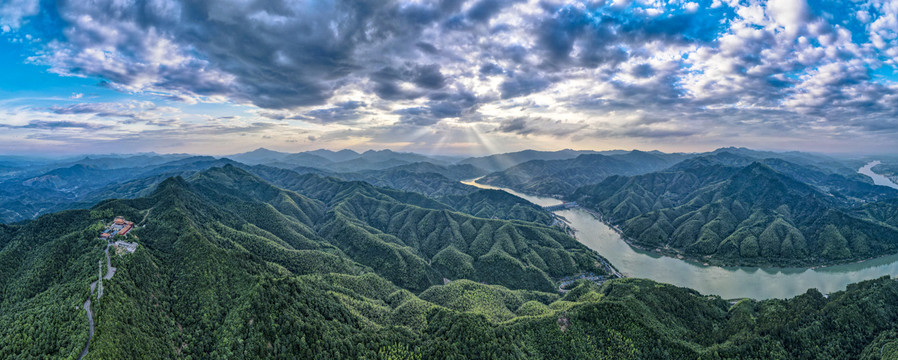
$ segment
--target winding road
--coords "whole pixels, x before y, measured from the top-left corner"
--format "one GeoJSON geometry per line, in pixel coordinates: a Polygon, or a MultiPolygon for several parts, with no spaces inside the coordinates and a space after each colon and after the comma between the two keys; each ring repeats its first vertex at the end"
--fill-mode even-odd
{"type": "Polygon", "coordinates": [[[105,254],[107,261],[107,271],[105,277],[104,275],[104,280],[108,280],[112,278],[116,272],[117,268],[111,266],[111,262],[109,253],[109,249],[111,246],[111,244],[107,244],[107,246],[105,250],[105,254]]]}
{"type": "Polygon", "coordinates": [[[78,359],[82,359],[88,352],[89,346],[91,341],[94,334],[94,326],[91,309],[90,310],[91,300],[87,299],[83,306],[87,313],[89,328],[89,337],[86,345],[78,359]]]}
{"type": "MultiPolygon", "coordinates": [[[[81,360],[88,352],[91,341],[95,331],[94,322],[91,309],[91,301],[90,297],[92,297],[96,290],[98,281],[91,282],[90,287],[90,295],[83,305],[83,308],[86,310],[87,314],[89,329],[89,336],[86,344],[78,359],[81,360]]],[[[117,268],[111,266],[111,261],[109,253],[110,244],[108,242],[104,252],[107,262],[107,269],[106,273],[103,277],[104,280],[108,280],[112,278],[116,272],[117,268]]],[[[102,293],[98,293],[98,300],[102,297],[102,293]]]]}

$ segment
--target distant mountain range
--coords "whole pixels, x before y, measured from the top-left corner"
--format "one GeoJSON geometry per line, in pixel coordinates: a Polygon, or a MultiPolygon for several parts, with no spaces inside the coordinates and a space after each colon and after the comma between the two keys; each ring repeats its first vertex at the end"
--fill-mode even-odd
{"type": "Polygon", "coordinates": [[[479,182],[490,185],[511,188],[526,193],[560,197],[570,193],[580,186],[599,182],[610,175],[634,175],[664,169],[693,155],[683,154],[669,154],[658,152],[631,151],[606,155],[600,154],[582,154],[574,158],[559,160],[530,160],[490,174],[482,178],[479,182]]]}
{"type": "Polygon", "coordinates": [[[260,148],[250,152],[224,156],[227,158],[250,165],[257,165],[261,164],[285,168],[304,167],[310,167],[337,172],[350,172],[364,170],[376,170],[422,162],[427,162],[442,165],[450,164],[436,157],[428,157],[420,154],[396,152],[389,150],[370,150],[360,153],[350,150],[333,151],[322,149],[298,153],[287,153],[270,150],[264,148],[260,148]]]}
{"type": "Polygon", "coordinates": [[[0,222],[14,222],[33,218],[41,214],[67,209],[88,207],[101,200],[112,197],[125,198],[146,195],[154,185],[170,176],[187,175],[210,167],[236,163],[230,160],[203,156],[187,157],[180,156],[164,157],[167,162],[159,160],[150,161],[141,155],[133,158],[125,157],[112,162],[97,161],[87,158],[77,161],[72,165],[65,163],[64,167],[45,170],[53,165],[40,164],[33,168],[27,168],[16,175],[0,181],[0,222]]]}
{"type": "Polygon", "coordinates": [[[565,149],[558,151],[545,151],[527,150],[516,152],[469,158],[459,162],[459,164],[468,164],[491,172],[500,171],[514,166],[523,163],[534,160],[560,160],[571,159],[583,154],[597,154],[597,151],[581,151],[565,149]]]}
{"type": "MultiPolygon", "coordinates": [[[[619,226],[632,243],[647,248],[721,264],[819,265],[860,259],[897,252],[894,215],[895,189],[874,185],[870,179],[856,171],[864,159],[841,159],[799,152],[776,153],[739,148],[723,148],[711,152],[690,154],[635,151],[527,151],[458,160],[385,150],[364,152],[319,150],[297,153],[286,153],[263,149],[221,158],[205,156],[142,154],[133,156],[111,155],[71,158],[54,163],[43,160],[30,164],[22,158],[9,158],[4,177],[0,179],[0,221],[8,223],[30,219],[45,213],[88,207],[107,198],[131,198],[149,195],[158,184],[172,176],[188,177],[212,167],[231,165],[259,174],[278,185],[298,191],[305,191],[280,182],[279,172],[361,182],[379,187],[420,194],[455,210],[482,217],[525,220],[545,224],[553,223],[551,217],[531,204],[502,193],[487,193],[459,182],[479,177],[479,182],[538,195],[574,200],[604,216],[605,220],[619,226]]],[[[888,174],[893,163],[886,158],[876,170],[888,174]]]]}

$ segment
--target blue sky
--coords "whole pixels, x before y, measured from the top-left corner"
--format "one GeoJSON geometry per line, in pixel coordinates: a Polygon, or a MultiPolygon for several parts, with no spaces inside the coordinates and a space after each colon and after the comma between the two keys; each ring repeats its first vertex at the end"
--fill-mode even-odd
{"type": "Polygon", "coordinates": [[[0,153],[19,154],[138,152],[146,151],[226,154],[264,147],[290,152],[322,148],[383,149],[469,155],[537,148],[703,150],[732,145],[766,149],[878,153],[898,149],[898,0],[841,1],[635,0],[586,1],[510,0],[380,1],[240,1],[128,0],[67,1],[7,0],[0,8],[0,153]]]}

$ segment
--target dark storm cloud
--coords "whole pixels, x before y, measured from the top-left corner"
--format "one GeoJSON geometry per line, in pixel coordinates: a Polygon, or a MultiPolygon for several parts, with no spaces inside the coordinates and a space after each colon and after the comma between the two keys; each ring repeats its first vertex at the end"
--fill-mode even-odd
{"type": "Polygon", "coordinates": [[[446,85],[446,80],[440,71],[440,66],[436,64],[424,65],[415,65],[406,63],[402,68],[385,67],[371,74],[370,79],[374,84],[374,92],[380,97],[387,100],[414,99],[425,95],[427,90],[438,90],[442,88],[446,85]],[[403,90],[401,86],[402,83],[414,84],[414,90],[403,90]]]}
{"type": "Polygon", "coordinates": [[[507,80],[500,85],[501,97],[505,99],[526,95],[544,90],[552,83],[548,80],[540,75],[531,75],[519,74],[507,80]]]}
{"type": "MultiPolygon", "coordinates": [[[[114,87],[144,87],[209,96],[224,95],[239,101],[247,101],[264,108],[287,108],[325,103],[351,74],[368,71],[370,59],[365,49],[382,47],[381,57],[405,51],[402,47],[417,43],[424,52],[434,52],[435,46],[415,40],[422,29],[458,9],[460,3],[449,1],[425,5],[383,1],[342,1],[301,4],[284,1],[251,1],[238,4],[213,1],[158,1],[135,6],[125,6],[113,1],[67,2],[59,6],[60,19],[69,25],[65,33],[65,40],[43,54],[42,61],[57,67],[62,71],[103,77],[114,87]],[[86,52],[101,47],[115,47],[116,53],[104,63],[83,57],[86,52]],[[400,38],[412,40],[395,45],[387,43],[400,38]],[[145,84],[149,74],[152,83],[145,84]],[[92,24],[83,19],[96,19],[92,24]]],[[[438,65],[428,64],[410,68],[411,81],[426,89],[438,89],[446,84],[438,65]]]]}
{"type": "Polygon", "coordinates": [[[657,41],[670,44],[677,43],[712,41],[718,32],[719,23],[710,19],[706,15],[692,14],[676,14],[668,16],[641,16],[614,9],[597,10],[593,8],[565,5],[547,9],[553,14],[541,20],[538,28],[540,48],[548,55],[547,60],[554,66],[571,62],[587,67],[594,67],[604,64],[616,64],[626,61],[630,55],[625,48],[634,48],[650,42],[657,41]],[[576,43],[581,48],[575,58],[570,58],[576,43]]]}
{"type": "Polygon", "coordinates": [[[467,15],[468,18],[475,22],[483,22],[488,20],[499,13],[502,9],[511,5],[517,2],[521,2],[521,0],[479,0],[468,10],[467,15]]]}
{"type": "Polygon", "coordinates": [[[356,101],[350,101],[335,104],[335,106],[323,109],[314,110],[306,112],[299,116],[290,117],[292,119],[303,120],[311,122],[326,124],[329,123],[353,123],[360,119],[364,115],[368,113],[363,110],[366,105],[364,102],[356,101]]]}
{"type": "Polygon", "coordinates": [[[433,65],[419,66],[414,69],[412,77],[412,82],[421,87],[429,89],[439,89],[445,86],[445,79],[440,71],[439,65],[433,65]]]}
{"type": "Polygon", "coordinates": [[[500,66],[496,64],[491,62],[492,63],[487,63],[481,66],[478,72],[483,75],[500,75],[505,73],[504,69],[500,66]]]}
{"type": "Polygon", "coordinates": [[[466,115],[476,108],[478,101],[477,96],[467,91],[462,90],[455,92],[439,92],[431,94],[425,106],[413,107],[401,109],[392,113],[400,115],[400,123],[409,125],[422,126],[435,124],[446,118],[458,118],[466,115]]]}
{"type": "Polygon", "coordinates": [[[425,42],[419,42],[415,44],[417,48],[426,53],[432,55],[438,53],[438,49],[432,44],[425,42]]]}
{"type": "Polygon", "coordinates": [[[537,117],[535,118],[523,117],[502,120],[500,124],[493,132],[517,134],[525,136],[528,135],[547,135],[557,137],[567,137],[576,133],[588,127],[585,123],[571,123],[537,117]]]}
{"type": "Polygon", "coordinates": [[[431,115],[430,109],[422,107],[414,107],[412,108],[401,109],[394,112],[396,114],[400,115],[400,123],[405,124],[421,126],[436,124],[441,119],[431,115]]]}

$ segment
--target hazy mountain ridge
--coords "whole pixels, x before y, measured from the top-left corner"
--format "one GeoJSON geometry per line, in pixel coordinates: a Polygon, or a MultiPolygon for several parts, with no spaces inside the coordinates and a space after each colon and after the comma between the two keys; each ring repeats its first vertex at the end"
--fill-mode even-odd
{"type": "Polygon", "coordinates": [[[250,165],[263,165],[274,166],[283,168],[310,167],[332,172],[354,172],[368,170],[378,170],[424,162],[440,165],[449,165],[452,163],[440,157],[431,157],[414,153],[397,152],[390,150],[370,150],[360,153],[350,150],[333,151],[322,149],[297,153],[288,153],[275,151],[264,148],[260,148],[249,152],[224,156],[224,158],[229,158],[250,165]]]}
{"type": "Polygon", "coordinates": [[[521,192],[547,196],[553,196],[562,197],[585,185],[599,182],[606,177],[614,175],[635,175],[664,169],[690,156],[685,154],[669,154],[653,152],[632,151],[624,153],[611,155],[593,154],[584,154],[572,159],[558,160],[533,160],[516,165],[504,170],[486,175],[477,182],[494,186],[511,188],[521,192]]]}
{"type": "Polygon", "coordinates": [[[574,158],[582,154],[594,154],[599,152],[590,150],[580,151],[567,149],[556,151],[547,151],[525,150],[517,152],[491,155],[480,157],[474,157],[465,159],[459,162],[459,164],[467,164],[493,172],[503,170],[522,163],[534,160],[561,160],[574,158]]]}
{"type": "Polygon", "coordinates": [[[236,163],[227,159],[218,159],[211,157],[196,156],[194,157],[179,157],[175,160],[146,166],[138,162],[127,162],[128,157],[116,158],[136,167],[101,168],[95,165],[76,164],[61,168],[52,169],[37,175],[28,174],[3,181],[0,185],[0,222],[13,222],[33,218],[41,214],[66,209],[89,207],[101,200],[109,198],[126,198],[147,195],[157,183],[171,176],[186,175],[214,166],[220,166],[236,163]]]}

